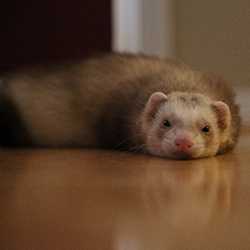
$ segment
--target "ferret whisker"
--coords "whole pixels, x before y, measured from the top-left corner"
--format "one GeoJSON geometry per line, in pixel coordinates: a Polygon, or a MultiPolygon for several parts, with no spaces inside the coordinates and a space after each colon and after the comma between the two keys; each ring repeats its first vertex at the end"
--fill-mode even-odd
{"type": "Polygon", "coordinates": [[[117,149],[127,144],[130,140],[131,139],[126,138],[128,139],[125,139],[118,143],[114,148],[117,149]]]}
{"type": "Polygon", "coordinates": [[[134,152],[146,152],[145,147],[147,145],[144,144],[142,144],[137,146],[131,147],[130,146],[129,151],[134,152]]]}
{"type": "Polygon", "coordinates": [[[135,146],[130,148],[130,150],[139,150],[145,147],[147,145],[144,144],[140,144],[142,145],[135,146]]]}

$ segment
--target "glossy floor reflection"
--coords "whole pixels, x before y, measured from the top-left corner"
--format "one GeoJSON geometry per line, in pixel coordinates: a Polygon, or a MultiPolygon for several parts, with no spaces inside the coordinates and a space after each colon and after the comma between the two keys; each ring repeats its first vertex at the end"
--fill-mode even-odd
{"type": "Polygon", "coordinates": [[[170,161],[144,156],[137,156],[124,153],[118,153],[95,151],[37,151],[1,152],[0,185],[1,202],[0,213],[0,244],[2,249],[131,249],[243,249],[249,249],[250,243],[249,235],[250,229],[250,193],[249,146],[244,137],[235,152],[224,156],[208,159],[192,161],[170,161]]]}
{"type": "Polygon", "coordinates": [[[239,250],[250,249],[250,128],[245,123],[239,144],[235,151],[225,155],[208,159],[189,161],[173,161],[141,155],[136,155],[119,152],[115,152],[87,150],[48,150],[0,151],[0,250],[51,250],[81,250],[181,250],[198,249],[239,250]]]}

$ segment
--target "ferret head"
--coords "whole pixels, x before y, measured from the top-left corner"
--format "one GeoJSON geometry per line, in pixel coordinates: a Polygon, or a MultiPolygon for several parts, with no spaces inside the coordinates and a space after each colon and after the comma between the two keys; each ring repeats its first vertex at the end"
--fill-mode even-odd
{"type": "Polygon", "coordinates": [[[213,101],[209,98],[200,94],[194,94],[182,92],[174,92],[168,95],[161,92],[156,92],[151,95],[147,103],[143,112],[141,125],[146,149],[150,154],[165,157],[179,159],[188,159],[212,156],[218,153],[220,146],[227,141],[231,120],[230,110],[227,104],[221,101],[213,101]]]}

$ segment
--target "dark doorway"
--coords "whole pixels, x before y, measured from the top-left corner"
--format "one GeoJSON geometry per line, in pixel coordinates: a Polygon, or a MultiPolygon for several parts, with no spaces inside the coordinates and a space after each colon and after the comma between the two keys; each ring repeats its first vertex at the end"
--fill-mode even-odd
{"type": "Polygon", "coordinates": [[[111,0],[76,0],[72,1],[64,0],[40,0],[36,1],[32,0],[10,0],[0,4],[1,20],[0,29],[0,71],[11,69],[22,65],[55,62],[86,57],[92,53],[96,52],[111,51],[111,0]]]}

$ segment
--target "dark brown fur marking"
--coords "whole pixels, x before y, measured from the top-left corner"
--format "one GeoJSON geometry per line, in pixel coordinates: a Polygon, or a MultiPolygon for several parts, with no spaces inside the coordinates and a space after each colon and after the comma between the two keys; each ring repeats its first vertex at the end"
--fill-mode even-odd
{"type": "Polygon", "coordinates": [[[25,146],[32,145],[32,140],[29,135],[27,128],[26,128],[18,111],[13,103],[5,97],[2,97],[0,101],[0,116],[1,120],[0,121],[0,138],[1,136],[0,142],[0,146],[4,147],[8,147],[25,146]]]}

